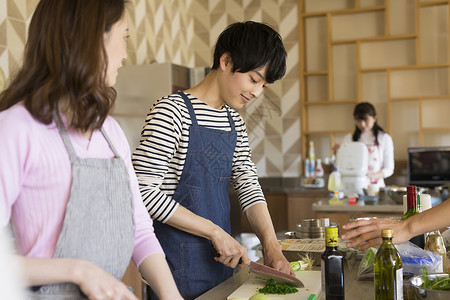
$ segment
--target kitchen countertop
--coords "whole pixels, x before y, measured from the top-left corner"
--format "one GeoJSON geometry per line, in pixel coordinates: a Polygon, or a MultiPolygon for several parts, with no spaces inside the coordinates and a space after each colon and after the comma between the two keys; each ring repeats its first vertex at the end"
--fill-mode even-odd
{"type": "Polygon", "coordinates": [[[327,200],[321,200],[313,203],[312,208],[313,211],[340,212],[363,212],[372,213],[370,212],[379,213],[403,213],[403,205],[386,204],[370,205],[350,205],[346,204],[338,205],[329,205],[327,200]]]}
{"type": "MultiPolygon", "coordinates": [[[[374,296],[374,285],[373,280],[365,280],[361,281],[357,280],[357,271],[360,261],[355,259],[355,255],[352,255],[350,259],[346,260],[344,264],[345,299],[373,300],[374,296]]],[[[195,300],[224,300],[239,287],[249,278],[249,273],[244,270],[238,272],[230,278],[219,285],[200,296],[195,300]]],[[[314,269],[320,270],[320,267],[314,267],[314,269]]]]}

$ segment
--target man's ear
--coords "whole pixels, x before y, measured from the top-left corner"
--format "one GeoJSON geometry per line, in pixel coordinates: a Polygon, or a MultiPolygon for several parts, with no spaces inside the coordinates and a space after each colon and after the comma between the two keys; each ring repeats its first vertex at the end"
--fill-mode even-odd
{"type": "Polygon", "coordinates": [[[220,58],[220,66],[222,70],[226,70],[228,68],[232,67],[232,62],[230,54],[227,52],[223,54],[222,55],[220,58]]]}

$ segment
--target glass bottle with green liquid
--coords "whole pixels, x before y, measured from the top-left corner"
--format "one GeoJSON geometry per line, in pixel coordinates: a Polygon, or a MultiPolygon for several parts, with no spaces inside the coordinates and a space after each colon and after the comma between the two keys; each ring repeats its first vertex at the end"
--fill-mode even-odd
{"type": "MultiPolygon", "coordinates": [[[[407,210],[401,219],[404,220],[410,217],[419,213],[420,213],[420,195],[418,195],[416,186],[408,186],[407,189],[407,210]]],[[[424,234],[421,234],[410,239],[410,243],[411,242],[416,245],[423,249],[425,244],[424,234]]]]}
{"type": "Polygon", "coordinates": [[[376,254],[374,264],[375,296],[375,300],[403,300],[403,271],[401,258],[397,250],[392,242],[393,234],[393,229],[383,229],[381,233],[383,241],[376,254]]]}

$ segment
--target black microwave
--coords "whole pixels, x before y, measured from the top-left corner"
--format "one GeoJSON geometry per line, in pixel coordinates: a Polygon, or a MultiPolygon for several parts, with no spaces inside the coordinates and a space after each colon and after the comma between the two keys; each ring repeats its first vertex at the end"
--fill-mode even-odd
{"type": "Polygon", "coordinates": [[[409,184],[422,187],[436,187],[450,182],[450,146],[440,146],[436,147],[408,147],[408,174],[409,184]]]}

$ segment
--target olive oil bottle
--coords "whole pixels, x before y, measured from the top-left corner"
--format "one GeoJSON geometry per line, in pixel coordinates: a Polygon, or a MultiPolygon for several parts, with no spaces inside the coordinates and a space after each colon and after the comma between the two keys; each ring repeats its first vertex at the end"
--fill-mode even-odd
{"type": "Polygon", "coordinates": [[[325,294],[325,300],[345,300],[344,275],[344,264],[343,266],[344,259],[343,255],[338,249],[338,226],[330,226],[325,228],[326,244],[326,249],[322,255],[321,267],[322,275],[322,288],[325,294]]]}
{"type": "Polygon", "coordinates": [[[375,257],[374,267],[375,283],[375,300],[403,300],[403,271],[401,258],[397,250],[392,242],[393,234],[393,229],[383,229],[381,233],[383,241],[378,250],[375,257]]]}

